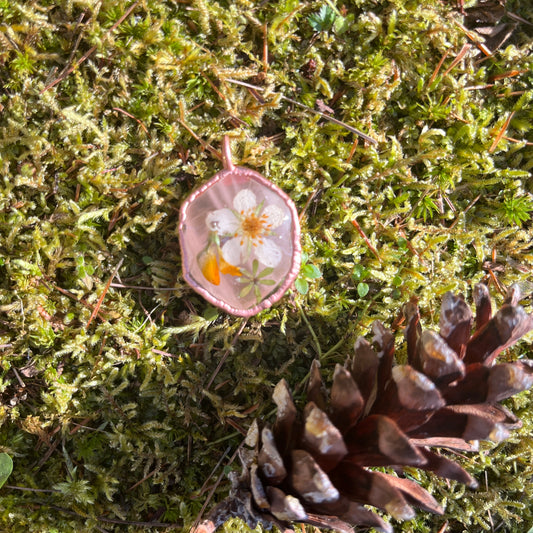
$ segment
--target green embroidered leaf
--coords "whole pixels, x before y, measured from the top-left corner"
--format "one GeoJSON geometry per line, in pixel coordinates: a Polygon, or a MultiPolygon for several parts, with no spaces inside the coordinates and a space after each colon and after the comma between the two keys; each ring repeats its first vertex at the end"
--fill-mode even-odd
{"type": "Polygon", "coordinates": [[[6,453],[0,453],[0,488],[3,486],[11,474],[13,469],[13,462],[11,457],[6,453]]]}
{"type": "Polygon", "coordinates": [[[316,279],[320,278],[322,274],[320,270],[314,265],[309,264],[305,264],[302,268],[302,274],[306,277],[310,279],[316,279]]]}
{"type": "Polygon", "coordinates": [[[360,297],[363,298],[368,294],[369,290],[369,286],[367,283],[361,282],[357,285],[357,292],[360,297]]]}
{"type": "Polygon", "coordinates": [[[265,277],[273,273],[274,269],[275,268],[269,267],[264,269],[256,276],[259,278],[265,277]]]}
{"type": "Polygon", "coordinates": [[[308,282],[304,279],[303,278],[299,278],[295,280],[295,285],[296,289],[299,293],[303,295],[307,294],[308,290],[309,290],[309,286],[308,282]]]}

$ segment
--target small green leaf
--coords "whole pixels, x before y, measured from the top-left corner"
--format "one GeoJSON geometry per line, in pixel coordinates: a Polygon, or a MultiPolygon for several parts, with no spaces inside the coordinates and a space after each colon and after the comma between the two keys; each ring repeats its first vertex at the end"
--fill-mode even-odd
{"type": "Polygon", "coordinates": [[[360,264],[357,264],[353,266],[352,277],[355,281],[359,281],[364,279],[368,276],[368,271],[364,266],[360,264]]]}
{"type": "Polygon", "coordinates": [[[302,274],[306,277],[310,279],[316,279],[320,277],[321,277],[322,273],[321,272],[315,265],[305,264],[302,268],[302,274]]]}
{"type": "Polygon", "coordinates": [[[357,292],[359,296],[359,297],[363,298],[368,294],[369,290],[369,286],[367,283],[361,282],[357,285],[357,292]]]}
{"type": "Polygon", "coordinates": [[[261,295],[262,297],[260,290],[258,286],[255,286],[254,289],[254,295],[255,293],[257,303],[259,303],[261,300],[261,295]]]}
{"type": "Polygon", "coordinates": [[[265,277],[273,273],[274,269],[275,268],[269,267],[264,269],[256,276],[259,278],[265,277]]]}
{"type": "Polygon", "coordinates": [[[309,23],[315,32],[329,31],[332,27],[334,23],[337,16],[335,12],[331,7],[323,5],[320,9],[319,12],[311,14],[308,18],[309,23]]]}
{"type": "Polygon", "coordinates": [[[13,463],[12,459],[8,454],[4,453],[0,453],[0,488],[3,486],[11,474],[13,469],[13,463]]]}
{"type": "Polygon", "coordinates": [[[296,289],[299,293],[303,295],[307,294],[309,288],[309,284],[306,280],[302,278],[298,278],[297,280],[296,278],[295,285],[296,289]]]}
{"type": "Polygon", "coordinates": [[[276,283],[276,281],[272,279],[267,279],[263,280],[259,280],[259,284],[264,285],[269,285],[269,286],[277,284],[276,283]]]}
{"type": "Polygon", "coordinates": [[[241,298],[243,298],[249,294],[253,287],[253,286],[254,285],[251,284],[247,285],[240,291],[239,296],[241,298]]]}

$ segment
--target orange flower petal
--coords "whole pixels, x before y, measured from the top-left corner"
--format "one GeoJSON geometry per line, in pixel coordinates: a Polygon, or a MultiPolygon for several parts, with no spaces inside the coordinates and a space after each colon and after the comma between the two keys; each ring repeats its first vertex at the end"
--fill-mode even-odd
{"type": "Polygon", "coordinates": [[[205,252],[200,253],[197,260],[203,275],[209,282],[213,284],[218,286],[220,283],[220,273],[215,253],[207,251],[203,251],[205,252]]]}
{"type": "Polygon", "coordinates": [[[223,274],[229,274],[233,276],[239,277],[242,275],[240,269],[224,260],[224,259],[221,254],[220,259],[220,272],[223,274]]]}

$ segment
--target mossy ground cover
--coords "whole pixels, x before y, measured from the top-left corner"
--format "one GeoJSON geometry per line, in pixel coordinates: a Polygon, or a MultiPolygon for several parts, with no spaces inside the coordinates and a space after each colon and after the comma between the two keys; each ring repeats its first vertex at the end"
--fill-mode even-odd
{"type": "MultiPolygon", "coordinates": [[[[0,491],[0,530],[10,532],[187,531],[209,498],[211,505],[226,494],[229,484],[224,475],[211,498],[218,476],[237,466],[232,457],[253,417],[272,418],[271,388],[283,376],[299,394],[313,358],[319,358],[326,375],[351,352],[354,341],[376,318],[398,329],[401,305],[415,294],[427,325],[436,324],[440,297],[449,289],[470,296],[474,283],[485,278],[499,304],[504,288],[517,281],[531,295],[532,240],[533,94],[532,26],[519,22],[510,39],[488,59],[473,47],[461,58],[468,39],[454,4],[437,1],[311,1],[113,0],[0,0],[0,450],[13,458],[14,470],[0,491]],[[177,229],[179,206],[191,191],[222,167],[216,153],[224,134],[232,135],[235,162],[261,172],[292,196],[301,214],[305,262],[296,288],[274,307],[246,321],[217,312],[182,281],[177,229]],[[364,143],[348,130],[290,102],[289,98],[316,109],[332,108],[335,117],[369,134],[378,144],[364,143]],[[250,90],[229,80],[251,83],[261,90],[250,90]]],[[[482,485],[477,492],[413,470],[412,474],[447,508],[443,518],[424,515],[396,528],[408,532],[458,531],[526,531],[533,526],[533,399],[525,392],[508,403],[525,424],[509,441],[462,459],[482,485]]],[[[529,0],[508,0],[508,11],[526,19],[531,16],[529,0]]],[[[506,357],[531,357],[531,335],[506,357]]],[[[233,520],[225,531],[248,530],[233,520]]]]}

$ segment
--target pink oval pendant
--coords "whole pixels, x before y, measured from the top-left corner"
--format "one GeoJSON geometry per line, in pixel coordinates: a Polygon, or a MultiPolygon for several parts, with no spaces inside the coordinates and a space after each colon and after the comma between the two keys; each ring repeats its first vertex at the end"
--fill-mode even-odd
{"type": "Polygon", "coordinates": [[[229,313],[240,316],[251,316],[267,308],[280,299],[298,275],[301,260],[300,231],[298,216],[294,203],[284,192],[257,172],[246,168],[234,166],[231,160],[229,138],[224,136],[223,151],[224,169],[216,174],[185,201],[181,208],[179,232],[184,277],[191,287],[208,301],[229,313]]]}

